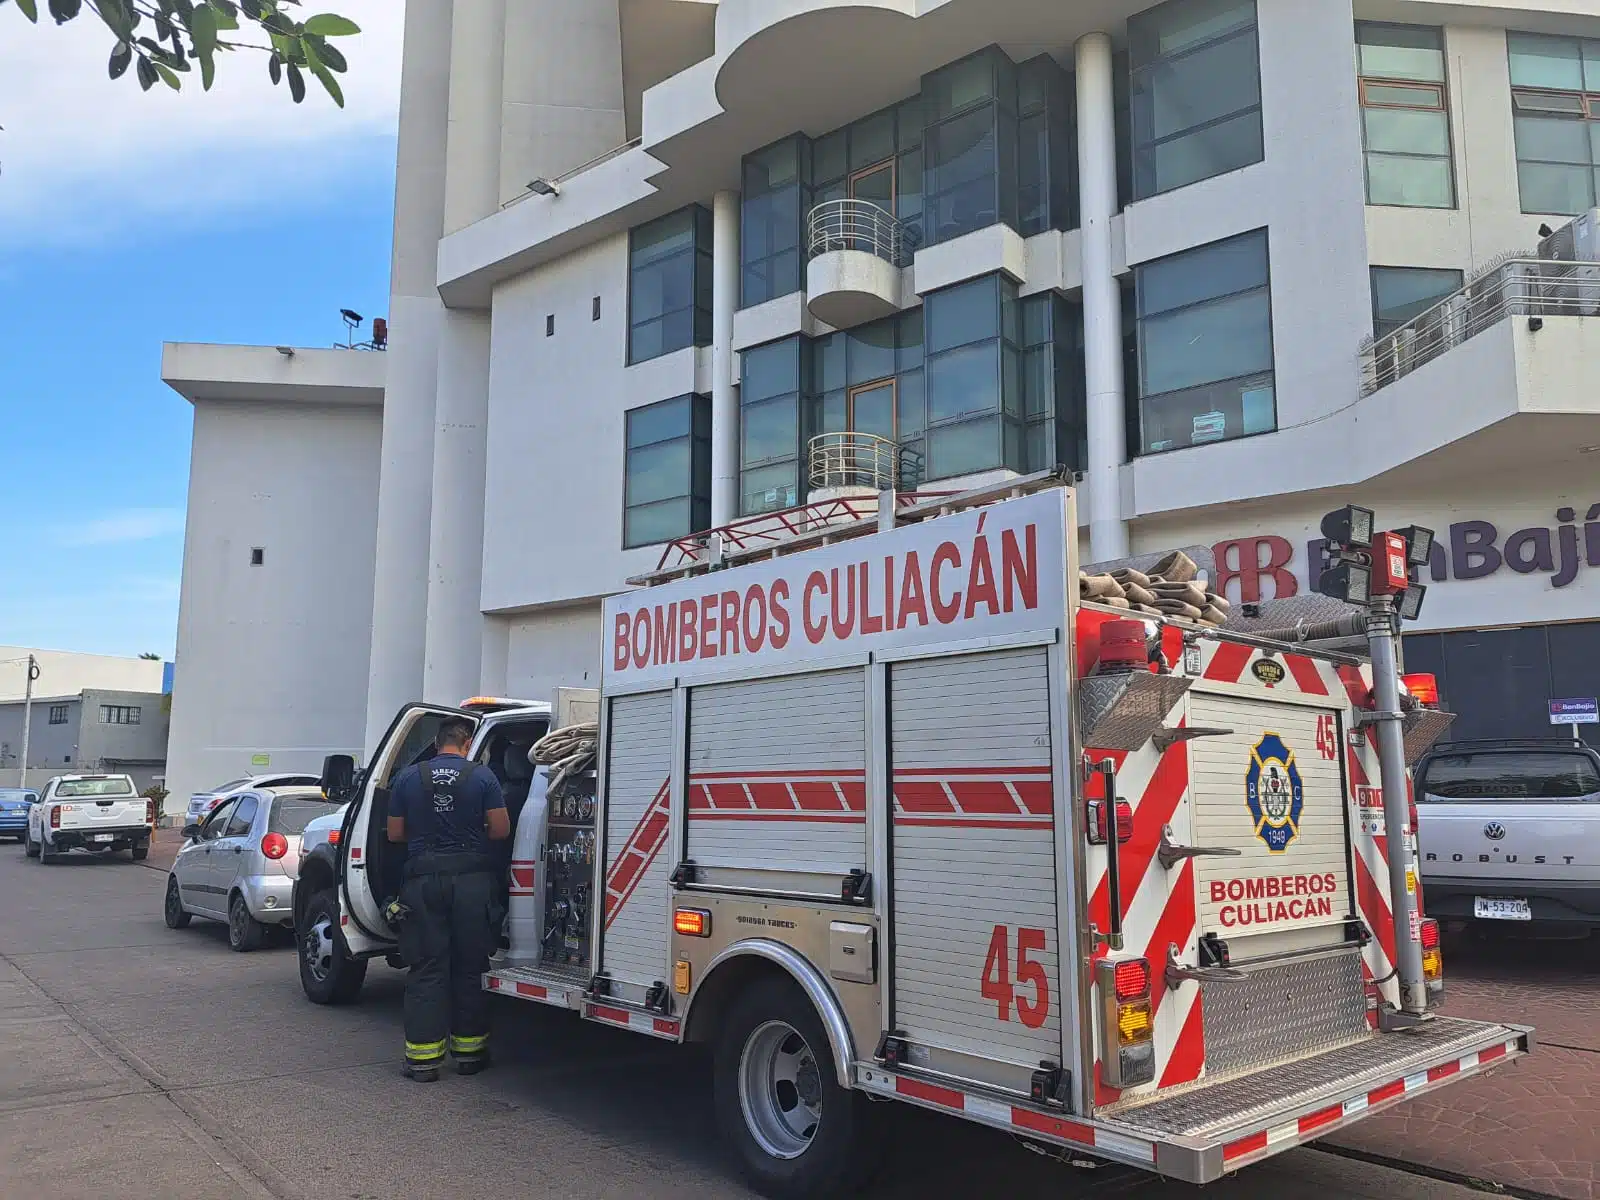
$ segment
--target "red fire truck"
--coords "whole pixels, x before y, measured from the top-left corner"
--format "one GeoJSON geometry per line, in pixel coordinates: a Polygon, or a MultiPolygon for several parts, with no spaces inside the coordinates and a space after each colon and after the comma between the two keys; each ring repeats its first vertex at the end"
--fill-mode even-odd
{"type": "MultiPolygon", "coordinates": [[[[537,903],[537,919],[511,920],[511,945],[485,978],[485,987],[661,1039],[712,1043],[719,1121],[753,1183],[771,1195],[833,1196],[872,1146],[867,1100],[895,1099],[1000,1128],[1036,1144],[1202,1184],[1387,1107],[1510,1061],[1531,1049],[1531,1029],[1445,1017],[1437,929],[1410,906],[1395,919],[1390,886],[1416,890],[1414,829],[1385,828],[1369,666],[1361,659],[1174,619],[1129,621],[1130,612],[1080,600],[1074,492],[1056,479],[894,506],[895,519],[803,531],[788,543],[621,594],[607,601],[596,769],[518,796],[511,905],[537,903]],[[1420,942],[1428,1005],[1406,1007],[1397,976],[1399,940],[1420,942]]],[[[393,950],[380,886],[401,850],[382,841],[386,784],[449,709],[407,708],[355,787],[338,854],[339,965],[393,950]]],[[[490,764],[517,757],[550,719],[541,706],[482,714],[475,753],[490,764]]]]}

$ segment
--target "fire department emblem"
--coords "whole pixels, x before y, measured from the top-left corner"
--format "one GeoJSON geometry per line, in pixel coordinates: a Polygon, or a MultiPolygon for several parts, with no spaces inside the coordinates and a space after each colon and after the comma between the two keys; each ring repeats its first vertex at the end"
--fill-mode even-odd
{"type": "Polygon", "coordinates": [[[1292,752],[1278,734],[1267,731],[1254,747],[1245,782],[1247,804],[1255,824],[1254,832],[1272,854],[1282,854],[1298,835],[1304,800],[1301,777],[1292,752]]]}

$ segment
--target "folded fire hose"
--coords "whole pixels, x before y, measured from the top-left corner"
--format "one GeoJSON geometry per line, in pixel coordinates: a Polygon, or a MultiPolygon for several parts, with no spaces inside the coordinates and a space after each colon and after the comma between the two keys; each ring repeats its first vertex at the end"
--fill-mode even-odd
{"type": "Polygon", "coordinates": [[[554,768],[550,774],[549,791],[556,794],[568,778],[593,768],[596,762],[598,727],[596,722],[585,722],[550,731],[530,748],[528,756],[531,763],[554,768]]]}
{"type": "Polygon", "coordinates": [[[1153,616],[1177,616],[1198,623],[1220,627],[1226,622],[1230,606],[1226,598],[1213,591],[1194,560],[1180,550],[1165,555],[1146,573],[1126,566],[1106,573],[1090,574],[1080,571],[1080,598],[1153,616]]]}

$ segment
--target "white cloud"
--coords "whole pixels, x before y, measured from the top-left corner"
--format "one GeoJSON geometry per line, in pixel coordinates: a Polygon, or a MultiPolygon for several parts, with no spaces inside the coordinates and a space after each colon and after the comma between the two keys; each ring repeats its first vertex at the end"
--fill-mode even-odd
{"type": "MultiPolygon", "coordinates": [[[[150,218],[211,210],[243,229],[356,165],[370,169],[393,136],[398,106],[404,0],[307,0],[305,12],[336,11],[360,24],[362,34],[338,40],[351,68],[341,79],[347,106],[339,110],[312,79],[305,103],[293,105],[285,85],[272,86],[262,54],[243,50],[220,56],[215,86],[203,93],[193,71],[178,94],[161,84],[144,94],[129,75],[111,82],[105,68],[114,39],[90,9],[68,25],[55,27],[40,4],[40,26],[31,28],[13,3],[0,5],[0,238],[0,245],[79,244],[117,237],[150,218]]],[[[182,246],[182,227],[168,231],[182,246]]]]}
{"type": "Polygon", "coordinates": [[[62,545],[73,547],[104,546],[149,540],[183,532],[186,514],[180,509],[150,508],[134,508],[80,522],[60,529],[59,540],[62,545]]]}

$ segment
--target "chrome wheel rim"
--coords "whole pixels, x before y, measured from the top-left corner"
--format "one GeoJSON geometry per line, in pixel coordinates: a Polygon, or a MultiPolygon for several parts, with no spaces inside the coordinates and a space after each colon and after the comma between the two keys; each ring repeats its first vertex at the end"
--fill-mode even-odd
{"type": "Polygon", "coordinates": [[[311,927],[302,939],[302,958],[309,973],[315,982],[322,983],[328,978],[332,970],[333,942],[331,921],[325,915],[311,927]]]}
{"type": "Polygon", "coordinates": [[[815,1055],[802,1035],[785,1021],[768,1021],[754,1030],[745,1043],[739,1066],[739,1095],[746,1126],[763,1151],[773,1158],[795,1160],[808,1149],[820,1125],[822,1110],[821,1076],[815,1055]]]}

